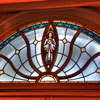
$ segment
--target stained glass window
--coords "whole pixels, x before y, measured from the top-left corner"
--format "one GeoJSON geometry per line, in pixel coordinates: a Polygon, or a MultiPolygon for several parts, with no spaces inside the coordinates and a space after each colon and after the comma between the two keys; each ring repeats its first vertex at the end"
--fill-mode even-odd
{"type": "Polygon", "coordinates": [[[3,42],[0,45],[0,82],[37,82],[44,83],[48,82],[52,83],[63,82],[68,82],[73,81],[77,82],[82,81],[82,82],[93,81],[100,81],[100,38],[98,34],[92,31],[86,26],[66,21],[56,21],[56,20],[52,22],[46,21],[48,22],[42,22],[39,24],[35,24],[24,29],[19,29],[20,31],[15,33],[3,42]],[[48,38],[48,34],[53,36],[52,42],[49,38],[48,38]],[[50,43],[49,47],[44,43],[50,43]]]}

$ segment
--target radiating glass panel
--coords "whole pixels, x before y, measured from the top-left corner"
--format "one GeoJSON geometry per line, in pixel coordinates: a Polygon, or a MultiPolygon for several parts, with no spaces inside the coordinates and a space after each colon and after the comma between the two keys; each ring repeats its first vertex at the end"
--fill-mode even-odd
{"type": "Polygon", "coordinates": [[[5,65],[7,62],[8,61],[6,61],[2,58],[0,58],[0,70],[2,70],[5,65]]]}
{"type": "Polygon", "coordinates": [[[28,80],[28,79],[21,76],[17,74],[16,73],[15,78],[16,78],[24,80],[28,80]]]}
{"type": "Polygon", "coordinates": [[[56,75],[60,76],[66,76],[66,75],[62,70],[61,72],[56,75]]]}
{"type": "Polygon", "coordinates": [[[5,73],[13,77],[15,74],[15,72],[9,64],[7,64],[4,69],[4,73],[5,73]]]}
{"type": "Polygon", "coordinates": [[[60,27],[55,27],[57,28],[58,36],[59,39],[64,39],[66,30],[66,28],[60,27]]]}
{"type": "Polygon", "coordinates": [[[73,47],[73,51],[72,56],[71,58],[75,61],[77,61],[81,53],[80,48],[74,45],[73,47]]]}
{"type": "Polygon", "coordinates": [[[36,57],[33,57],[32,60],[36,68],[39,68],[40,67],[36,59],[36,57]]]}
{"type": "Polygon", "coordinates": [[[98,43],[94,40],[95,41],[93,41],[86,46],[86,51],[92,56],[99,52],[100,52],[100,44],[98,43]]]}
{"type": "Polygon", "coordinates": [[[81,69],[83,67],[90,58],[90,56],[86,53],[82,53],[80,58],[78,62],[77,63],[80,67],[81,69]]]}
{"type": "Polygon", "coordinates": [[[36,46],[36,54],[42,53],[41,52],[41,42],[38,42],[36,46]]]}
{"type": "Polygon", "coordinates": [[[70,75],[78,71],[79,69],[79,68],[76,64],[72,69],[65,73],[68,75],[70,75]]]}
{"type": "Polygon", "coordinates": [[[65,45],[64,54],[68,56],[70,47],[70,43],[66,43],[65,45]]]}
{"type": "Polygon", "coordinates": [[[35,39],[35,35],[34,31],[29,31],[31,32],[28,32],[25,34],[27,38],[29,41],[29,43],[33,43],[33,42],[35,39]]]}
{"type": "Polygon", "coordinates": [[[61,54],[57,54],[57,56],[55,64],[57,66],[62,56],[61,54]]]}
{"type": "Polygon", "coordinates": [[[95,73],[91,75],[90,75],[86,77],[85,76],[85,81],[100,81],[100,74],[99,73],[95,73]]]}
{"type": "Polygon", "coordinates": [[[68,81],[68,79],[61,79],[60,82],[64,82],[68,81]]]}
{"type": "Polygon", "coordinates": [[[77,82],[81,81],[79,82],[84,81],[84,78],[78,78],[80,79],[70,80],[68,81],[73,81],[77,82]]]}
{"type": "Polygon", "coordinates": [[[13,64],[16,68],[17,70],[21,65],[21,61],[20,63],[19,56],[18,55],[14,55],[11,59],[11,60],[13,64]]]}
{"type": "Polygon", "coordinates": [[[60,68],[65,62],[67,58],[66,56],[63,56],[61,61],[60,62],[58,66],[60,68]]]}
{"type": "Polygon", "coordinates": [[[36,40],[38,40],[38,41],[42,40],[42,38],[45,28],[40,28],[42,29],[38,29],[34,30],[36,31],[36,40]]]}
{"type": "Polygon", "coordinates": [[[70,60],[68,64],[64,69],[64,72],[68,71],[70,69],[74,66],[75,63],[71,60],[70,60]]]}
{"type": "Polygon", "coordinates": [[[7,58],[11,58],[15,53],[15,49],[9,44],[3,48],[0,52],[0,54],[1,54],[7,57],[7,58]]]}
{"type": "Polygon", "coordinates": [[[59,53],[63,53],[64,49],[64,43],[61,41],[59,41],[59,46],[58,51],[59,53]]]}
{"type": "Polygon", "coordinates": [[[9,82],[13,80],[13,78],[5,74],[1,74],[3,75],[0,75],[0,81],[3,82],[9,82]]]}
{"type": "Polygon", "coordinates": [[[28,71],[22,66],[20,66],[22,67],[18,70],[25,75],[29,75],[29,77],[31,73],[28,71]]]}
{"type": "Polygon", "coordinates": [[[35,55],[35,45],[31,44],[30,47],[30,49],[31,57],[35,55]]]}
{"type": "Polygon", "coordinates": [[[28,58],[27,57],[27,47],[23,48],[20,52],[20,57],[23,64],[28,58]]]}
{"type": "Polygon", "coordinates": [[[43,67],[43,63],[41,55],[37,55],[37,59],[41,67],[42,65],[43,67]]]}
{"type": "Polygon", "coordinates": [[[11,43],[15,48],[19,50],[24,47],[26,46],[26,44],[23,38],[22,37],[22,36],[17,37],[19,38],[14,39],[11,43]]]}
{"type": "Polygon", "coordinates": [[[85,47],[85,45],[91,41],[92,39],[93,41],[93,39],[86,35],[82,33],[80,33],[78,37],[76,39],[74,44],[78,45],[80,47],[85,47]]]}
{"type": "Polygon", "coordinates": [[[28,60],[26,63],[25,61],[24,67],[31,72],[33,72],[34,71],[32,67],[30,65],[28,60]]]}
{"type": "Polygon", "coordinates": [[[58,70],[58,67],[54,66],[53,67],[51,71],[52,72],[54,72],[58,70]]]}
{"type": "Polygon", "coordinates": [[[39,76],[39,75],[36,71],[34,72],[33,72],[31,76],[35,76],[33,77],[38,76],[39,76]]]}
{"type": "Polygon", "coordinates": [[[78,31],[71,29],[67,29],[67,31],[66,38],[69,43],[70,41],[71,43],[72,39],[76,33],[78,31]]]}
{"type": "Polygon", "coordinates": [[[25,80],[15,79],[12,81],[17,82],[25,82],[25,80]]]}
{"type": "Polygon", "coordinates": [[[42,72],[46,72],[45,68],[44,67],[40,67],[39,70],[42,72]]]}
{"type": "Polygon", "coordinates": [[[88,66],[83,72],[84,76],[88,75],[94,72],[96,72],[97,68],[94,62],[92,61],[88,66]]]}

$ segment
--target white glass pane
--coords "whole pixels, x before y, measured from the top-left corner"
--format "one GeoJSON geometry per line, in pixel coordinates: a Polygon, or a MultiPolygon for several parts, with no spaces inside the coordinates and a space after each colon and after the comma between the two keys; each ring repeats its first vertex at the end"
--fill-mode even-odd
{"type": "Polygon", "coordinates": [[[11,59],[11,60],[13,64],[16,68],[17,70],[21,65],[21,61],[20,63],[19,56],[18,55],[14,55],[11,59]]]}
{"type": "Polygon", "coordinates": [[[52,68],[51,72],[54,72],[58,70],[58,67],[54,66],[53,65],[53,70],[52,68]]]}
{"type": "Polygon", "coordinates": [[[94,72],[96,72],[97,68],[94,62],[92,61],[88,66],[83,72],[84,76],[85,76],[94,72]]]}
{"type": "Polygon", "coordinates": [[[0,75],[0,81],[3,82],[7,82],[8,81],[9,82],[13,80],[13,78],[4,74],[2,75],[0,75]]]}
{"type": "Polygon", "coordinates": [[[8,61],[6,61],[2,58],[0,58],[0,70],[2,70],[5,65],[7,62],[8,61]]]}
{"type": "Polygon", "coordinates": [[[27,80],[30,82],[35,82],[37,80],[32,79],[27,80]]]}
{"type": "Polygon", "coordinates": [[[42,40],[42,38],[45,28],[40,28],[42,29],[38,29],[34,30],[36,31],[36,38],[38,41],[42,40]]]}
{"type": "Polygon", "coordinates": [[[15,72],[9,64],[7,64],[4,69],[4,73],[5,73],[13,77],[15,74],[15,72]]]}
{"type": "Polygon", "coordinates": [[[31,32],[28,32],[25,34],[27,38],[29,41],[29,43],[33,43],[33,42],[35,39],[35,35],[34,31],[29,31],[31,32]]]}
{"type": "Polygon", "coordinates": [[[86,77],[85,76],[85,81],[100,81],[100,74],[99,73],[95,73],[91,75],[90,75],[86,77]]]}
{"type": "Polygon", "coordinates": [[[66,76],[66,75],[62,70],[61,72],[56,75],[60,76],[66,76]]]}
{"type": "Polygon", "coordinates": [[[72,68],[72,65],[73,67],[75,63],[71,60],[70,61],[66,67],[64,68],[64,72],[65,72],[72,68]]]}
{"type": "Polygon", "coordinates": [[[45,68],[44,67],[40,67],[39,70],[42,72],[46,72],[45,68]]]}
{"type": "Polygon", "coordinates": [[[15,48],[19,50],[24,47],[26,46],[26,44],[23,38],[22,37],[22,36],[17,37],[19,38],[14,39],[11,43],[15,48]]]}
{"type": "Polygon", "coordinates": [[[48,76],[44,77],[41,81],[41,82],[50,81],[55,81],[52,77],[48,76]]]}
{"type": "Polygon", "coordinates": [[[78,78],[80,79],[70,80],[68,81],[75,81],[79,82],[80,81],[84,81],[84,78],[78,78]]]}
{"type": "Polygon", "coordinates": [[[28,71],[22,66],[20,66],[22,67],[18,70],[25,75],[29,75],[29,77],[31,73],[28,71]]]}
{"type": "Polygon", "coordinates": [[[15,79],[12,81],[17,82],[25,82],[25,80],[15,79]]]}
{"type": "Polygon", "coordinates": [[[79,68],[76,64],[72,69],[65,73],[68,75],[70,75],[78,71],[79,69],[79,68]]]}
{"type": "Polygon", "coordinates": [[[99,52],[100,52],[100,44],[98,43],[94,40],[95,41],[93,41],[86,46],[86,51],[92,56],[99,52]]]}
{"type": "Polygon", "coordinates": [[[90,58],[90,56],[86,53],[82,53],[80,58],[78,62],[77,63],[80,67],[81,69],[83,67],[90,58]]]}
{"type": "Polygon", "coordinates": [[[58,51],[59,53],[63,53],[64,49],[64,43],[61,41],[59,41],[59,46],[58,51]]]}
{"type": "Polygon", "coordinates": [[[70,47],[70,43],[66,43],[65,46],[64,54],[68,56],[70,47]]]}
{"type": "Polygon", "coordinates": [[[34,71],[32,67],[30,65],[28,60],[24,65],[25,68],[31,72],[33,72],[34,71]]]}
{"type": "Polygon", "coordinates": [[[66,28],[60,27],[55,27],[57,28],[58,36],[59,39],[64,39],[66,30],[66,28]]]}
{"type": "Polygon", "coordinates": [[[12,46],[8,44],[8,45],[3,48],[0,52],[0,54],[1,54],[9,58],[10,58],[15,54],[15,50],[12,46]]]}
{"type": "Polygon", "coordinates": [[[43,67],[43,63],[41,55],[37,55],[37,59],[41,67],[42,65],[43,67]]]}
{"type": "Polygon", "coordinates": [[[41,42],[38,42],[36,46],[36,54],[42,53],[41,52],[41,42]]]}
{"type": "Polygon", "coordinates": [[[30,49],[31,57],[35,55],[35,45],[31,44],[30,47],[30,49]]]}
{"type": "Polygon", "coordinates": [[[68,42],[71,42],[73,37],[76,33],[78,31],[71,29],[67,29],[67,31],[66,38],[68,42]]]}
{"type": "Polygon", "coordinates": [[[62,82],[69,81],[67,79],[61,79],[60,82],[62,82]]]}
{"type": "Polygon", "coordinates": [[[72,57],[71,58],[75,61],[77,61],[81,53],[80,50],[80,48],[76,46],[73,46],[73,50],[72,57]]]}
{"type": "Polygon", "coordinates": [[[26,47],[20,51],[20,57],[23,64],[28,58],[27,57],[27,47],[26,47]]]}
{"type": "Polygon", "coordinates": [[[57,66],[59,62],[61,59],[62,55],[61,54],[57,54],[57,56],[55,64],[57,66]]]}
{"type": "Polygon", "coordinates": [[[82,33],[81,32],[75,41],[75,44],[79,46],[79,47],[83,47],[93,39],[88,36],[82,33]]]}
{"type": "Polygon", "coordinates": [[[58,66],[60,68],[65,62],[67,58],[68,57],[64,56],[63,57],[58,66]]]}

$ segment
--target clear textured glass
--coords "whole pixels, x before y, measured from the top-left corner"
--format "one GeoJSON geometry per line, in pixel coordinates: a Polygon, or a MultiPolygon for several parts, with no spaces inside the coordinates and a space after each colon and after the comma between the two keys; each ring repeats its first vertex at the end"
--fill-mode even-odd
{"type": "Polygon", "coordinates": [[[20,56],[22,64],[23,63],[28,59],[27,56],[27,47],[23,48],[20,52],[20,56]]]}
{"type": "Polygon", "coordinates": [[[6,61],[2,58],[0,58],[0,70],[2,70],[5,65],[7,62],[8,61],[6,61]]]}
{"type": "Polygon", "coordinates": [[[93,61],[88,65],[88,66],[83,72],[84,76],[88,75],[94,72],[96,72],[97,68],[97,67],[93,61]]]}
{"type": "Polygon", "coordinates": [[[26,46],[26,44],[23,38],[21,37],[23,36],[19,36],[19,37],[15,39],[11,42],[10,42],[15,48],[19,50],[26,46]]]}
{"type": "Polygon", "coordinates": [[[65,73],[68,75],[70,75],[78,71],[79,69],[79,68],[76,64],[72,69],[65,73]]]}
{"type": "Polygon", "coordinates": [[[0,52],[0,54],[1,54],[7,57],[7,58],[11,58],[15,53],[15,49],[9,44],[3,48],[0,52]]]}
{"type": "Polygon", "coordinates": [[[67,58],[66,56],[63,56],[61,61],[60,62],[58,66],[60,68],[65,62],[67,58]]]}
{"type": "Polygon", "coordinates": [[[3,82],[10,82],[14,79],[13,78],[5,74],[1,74],[3,75],[0,75],[0,81],[3,82]]]}
{"type": "Polygon", "coordinates": [[[15,77],[16,78],[26,81],[24,80],[28,80],[28,79],[23,77],[18,74],[16,74],[15,77]]]}
{"type": "Polygon", "coordinates": [[[66,28],[60,27],[55,27],[57,28],[58,36],[59,39],[64,39],[66,30],[66,28]]]}
{"type": "Polygon", "coordinates": [[[31,76],[35,76],[33,77],[38,76],[40,75],[35,71],[34,71],[31,76]]]}
{"type": "Polygon", "coordinates": [[[98,67],[99,69],[100,67],[100,56],[99,56],[94,59],[94,60],[96,64],[98,67]]]}
{"type": "Polygon", "coordinates": [[[66,75],[62,70],[61,72],[56,75],[60,76],[66,76],[66,75]]]}
{"type": "Polygon", "coordinates": [[[81,69],[83,67],[90,58],[90,56],[86,53],[82,53],[78,62],[77,63],[80,67],[81,69]]]}
{"type": "Polygon", "coordinates": [[[41,52],[41,42],[38,42],[36,46],[36,54],[42,53],[41,52]]]}
{"type": "Polygon", "coordinates": [[[15,72],[9,64],[7,64],[4,69],[4,73],[5,73],[13,77],[14,77],[15,73],[15,72]]]}
{"type": "Polygon", "coordinates": [[[35,55],[35,45],[31,44],[30,47],[30,49],[31,57],[35,55]]]}
{"type": "Polygon", "coordinates": [[[80,33],[78,37],[76,39],[74,44],[78,45],[80,47],[85,47],[92,39],[93,41],[93,39],[83,33],[80,33]]]}
{"type": "Polygon", "coordinates": [[[40,28],[42,29],[37,29],[35,30],[36,34],[36,40],[40,41],[41,39],[42,41],[42,38],[45,28],[40,28]]]}
{"type": "Polygon", "coordinates": [[[78,31],[71,29],[67,29],[66,38],[69,43],[70,41],[71,43],[72,39],[76,33],[78,31]]]}
{"type": "Polygon", "coordinates": [[[64,49],[64,43],[61,41],[59,41],[59,46],[58,51],[59,53],[63,53],[64,49]]]}
{"type": "Polygon", "coordinates": [[[41,55],[37,55],[37,59],[41,67],[42,65],[43,67],[43,63],[41,55]]]}
{"type": "Polygon", "coordinates": [[[46,72],[45,68],[44,67],[40,67],[39,70],[42,72],[46,72]]]}
{"type": "Polygon", "coordinates": [[[31,32],[28,32],[25,34],[30,44],[34,42],[33,41],[35,40],[35,35],[34,31],[29,31],[31,32]]]}
{"type": "Polygon", "coordinates": [[[28,60],[26,63],[25,61],[24,67],[31,72],[33,72],[34,71],[32,67],[30,65],[28,60]]]}
{"type": "Polygon", "coordinates": [[[68,56],[70,47],[70,43],[66,43],[65,45],[64,54],[68,56]]]}
{"type": "Polygon", "coordinates": [[[79,82],[84,81],[84,78],[78,78],[80,79],[70,80],[68,81],[73,81],[77,82],[81,81],[79,82]]]}
{"type": "Polygon", "coordinates": [[[86,51],[92,56],[99,52],[100,52],[100,44],[98,43],[94,40],[95,41],[93,41],[86,46],[86,51]]]}
{"type": "Polygon", "coordinates": [[[60,60],[61,60],[62,54],[57,54],[57,56],[55,64],[57,66],[60,60]]]}
{"type": "Polygon", "coordinates": [[[90,75],[86,77],[85,76],[85,81],[100,81],[100,74],[99,73],[95,73],[91,75],[90,75]]]}
{"type": "Polygon", "coordinates": [[[72,56],[71,58],[75,61],[77,61],[81,53],[80,48],[74,45],[73,47],[73,51],[72,56]]]}
{"type": "Polygon", "coordinates": [[[28,71],[22,66],[20,66],[22,67],[18,70],[25,75],[31,76],[29,75],[32,74],[28,71]]]}
{"type": "Polygon", "coordinates": [[[21,65],[21,63],[18,55],[14,55],[11,59],[11,60],[13,64],[16,68],[17,70],[21,65]]]}
{"type": "Polygon", "coordinates": [[[64,69],[64,73],[65,72],[69,70],[73,67],[75,63],[71,60],[70,60],[68,64],[64,69]]]}
{"type": "Polygon", "coordinates": [[[58,70],[58,67],[54,66],[53,67],[51,71],[52,72],[54,72],[58,70]]]}
{"type": "Polygon", "coordinates": [[[32,60],[36,68],[39,68],[40,67],[36,59],[36,56],[32,58],[32,60]]]}

